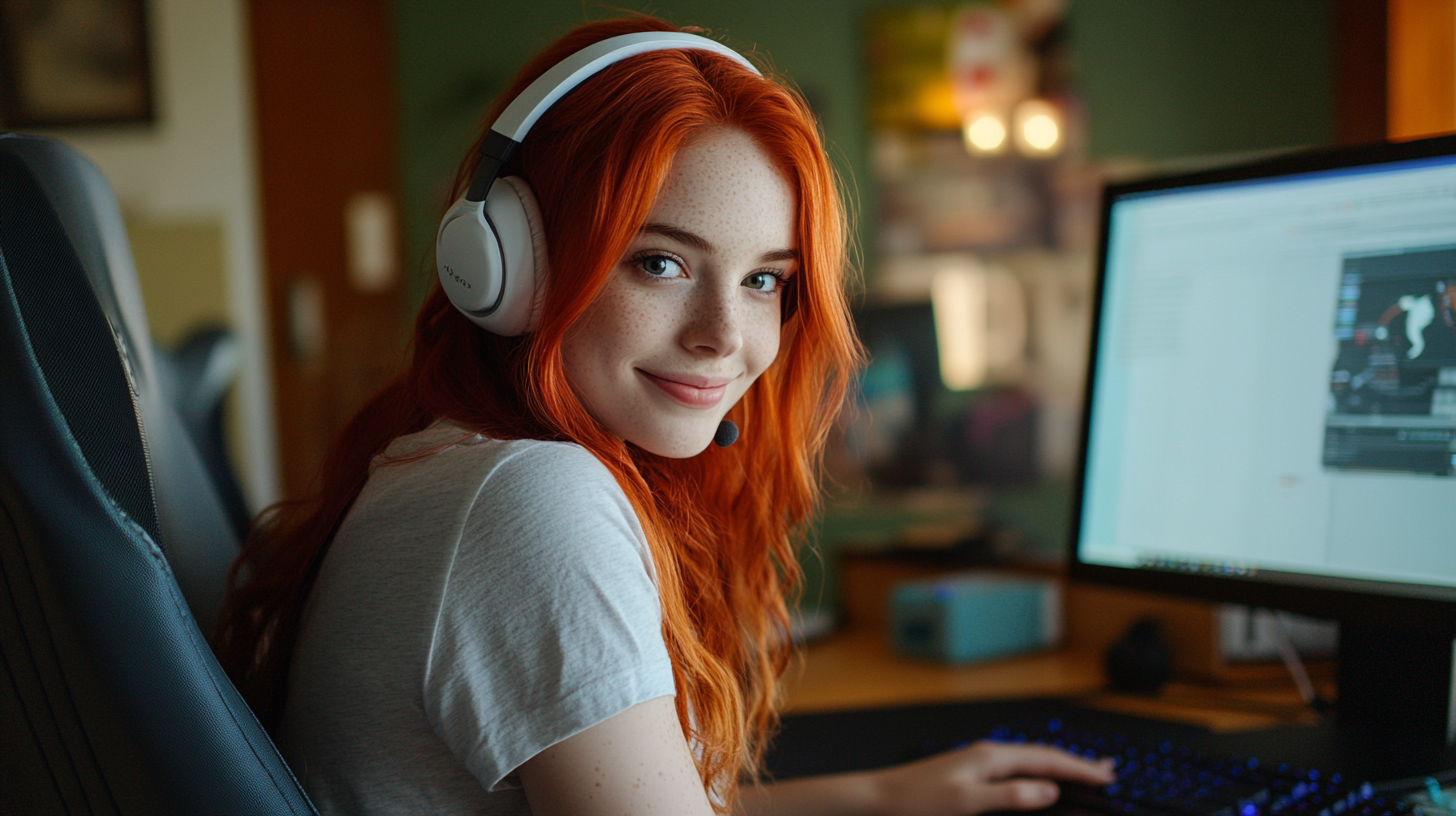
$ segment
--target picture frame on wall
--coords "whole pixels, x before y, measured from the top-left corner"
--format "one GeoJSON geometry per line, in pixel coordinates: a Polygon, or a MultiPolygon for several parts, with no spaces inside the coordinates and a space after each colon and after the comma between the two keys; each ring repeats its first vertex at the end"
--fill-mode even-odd
{"type": "Polygon", "coordinates": [[[154,115],[145,0],[0,0],[0,122],[6,130],[67,126],[152,122],[154,115]]]}

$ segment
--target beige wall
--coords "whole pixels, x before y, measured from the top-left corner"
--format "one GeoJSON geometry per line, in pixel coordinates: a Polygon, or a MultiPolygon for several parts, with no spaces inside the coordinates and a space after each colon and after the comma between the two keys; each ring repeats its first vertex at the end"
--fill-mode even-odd
{"type": "Polygon", "coordinates": [[[50,134],[70,143],[99,165],[115,188],[128,223],[149,318],[158,341],[170,344],[199,322],[220,320],[234,329],[242,340],[243,366],[232,404],[233,449],[245,492],[255,509],[278,498],[278,480],[265,323],[245,0],[153,0],[148,4],[157,121],[151,126],[68,129],[50,134]]]}
{"type": "Polygon", "coordinates": [[[153,339],[164,347],[175,349],[191,330],[208,325],[234,325],[228,307],[226,248],[223,223],[219,220],[160,220],[132,217],[126,223],[153,339]]]}

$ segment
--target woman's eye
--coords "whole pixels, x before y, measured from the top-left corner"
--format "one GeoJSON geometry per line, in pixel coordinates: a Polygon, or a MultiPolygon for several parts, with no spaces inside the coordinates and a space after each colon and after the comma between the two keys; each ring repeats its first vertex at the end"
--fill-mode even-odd
{"type": "Polygon", "coordinates": [[[785,282],[780,276],[766,271],[749,275],[744,281],[744,285],[753,290],[766,293],[777,291],[785,282]]]}
{"type": "Polygon", "coordinates": [[[671,256],[658,254],[642,256],[638,260],[638,266],[648,275],[659,278],[674,278],[679,277],[684,273],[681,263],[671,256]]]}

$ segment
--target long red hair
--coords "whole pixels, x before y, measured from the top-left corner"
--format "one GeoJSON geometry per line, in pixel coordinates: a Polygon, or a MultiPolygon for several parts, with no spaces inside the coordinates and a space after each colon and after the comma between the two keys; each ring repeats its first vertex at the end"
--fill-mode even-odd
{"type": "MultiPolygon", "coordinates": [[[[410,367],[362,408],[335,441],[325,463],[320,494],[309,500],[275,506],[261,517],[229,576],[229,591],[215,641],[222,662],[265,725],[274,727],[280,718],[289,664],[304,606],[332,537],[367,479],[369,463],[393,439],[445,418],[495,439],[538,438],[574,441],[594,453],[614,474],[644,526],[656,566],[666,643],[675,671],[677,712],[715,807],[730,808],[738,780],[756,774],[766,739],[776,724],[775,687],[791,656],[785,599],[800,577],[790,538],[817,506],[819,463],[832,420],[860,358],[844,292],[848,270],[844,209],[812,115],[798,93],[721,55],[699,50],[667,50],[638,55],[607,68],[553,106],[534,127],[504,173],[525,177],[540,201],[552,268],[544,308],[535,333],[519,338],[496,337],[466,321],[437,286],[418,313],[410,367]],[[796,309],[783,326],[778,358],[728,414],[742,429],[741,442],[682,460],[656,456],[617,439],[588,413],[568,382],[561,355],[562,338],[587,308],[642,227],[677,151],[692,139],[721,126],[749,133],[778,165],[797,196],[797,245],[801,261],[793,283],[796,309]]],[[[548,68],[596,41],[631,32],[679,30],[653,18],[637,16],[582,25],[548,47],[522,69],[487,121],[548,68]]],[[[473,149],[457,174],[454,195],[462,194],[479,159],[473,149]]]]}

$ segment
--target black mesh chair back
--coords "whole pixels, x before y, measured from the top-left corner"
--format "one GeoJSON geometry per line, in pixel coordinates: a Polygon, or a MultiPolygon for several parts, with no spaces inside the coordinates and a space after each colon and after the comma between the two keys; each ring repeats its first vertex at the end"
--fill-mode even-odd
{"type": "Polygon", "coordinates": [[[313,813],[311,805],[268,737],[217,664],[198,625],[211,627],[220,601],[224,571],[236,550],[237,538],[190,442],[152,369],[151,346],[122,221],[108,184],[92,164],[57,141],[9,135],[0,137],[0,657],[0,809],[17,813],[313,813]]]}

